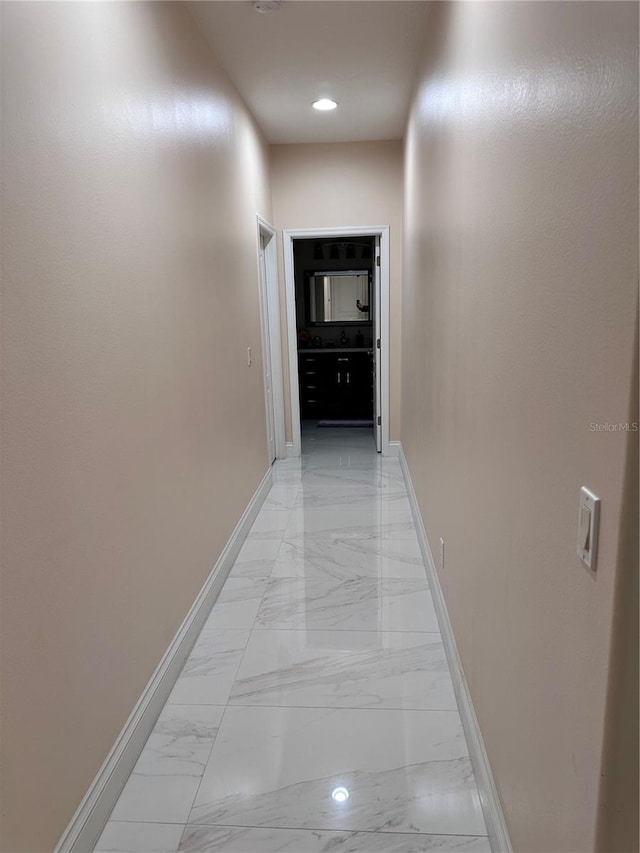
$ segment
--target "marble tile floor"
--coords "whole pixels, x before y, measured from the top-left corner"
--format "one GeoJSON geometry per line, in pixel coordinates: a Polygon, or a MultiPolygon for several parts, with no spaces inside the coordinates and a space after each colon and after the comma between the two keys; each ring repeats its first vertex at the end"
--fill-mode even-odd
{"type": "Polygon", "coordinates": [[[304,429],[302,459],[277,462],[273,469],[273,485],[216,603],[95,849],[100,853],[195,853],[209,851],[240,853],[414,853],[421,851],[491,851],[425,571],[398,461],[377,455],[369,429],[304,429]]]}

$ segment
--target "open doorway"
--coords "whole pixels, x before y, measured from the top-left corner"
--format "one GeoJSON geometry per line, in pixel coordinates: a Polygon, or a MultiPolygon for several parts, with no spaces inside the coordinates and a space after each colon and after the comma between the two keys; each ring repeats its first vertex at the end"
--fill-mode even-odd
{"type": "Polygon", "coordinates": [[[378,452],[388,455],[388,316],[389,312],[388,271],[388,227],[376,228],[348,228],[283,232],[284,242],[292,427],[292,444],[290,455],[300,455],[302,425],[307,435],[310,427],[346,427],[369,431],[378,452]]]}

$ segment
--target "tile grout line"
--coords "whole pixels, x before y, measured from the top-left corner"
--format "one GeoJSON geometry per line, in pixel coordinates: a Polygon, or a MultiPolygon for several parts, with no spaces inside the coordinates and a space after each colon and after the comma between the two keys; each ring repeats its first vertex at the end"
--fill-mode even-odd
{"type": "Polygon", "coordinates": [[[185,824],[178,822],[167,822],[159,820],[149,821],[145,820],[129,821],[112,821],[116,823],[145,824],[167,826],[176,826],[183,827],[183,830],[189,827],[206,827],[218,829],[229,828],[243,829],[276,830],[299,832],[327,832],[349,834],[364,834],[381,836],[392,835],[402,835],[408,838],[435,837],[470,838],[488,838],[488,835],[473,833],[464,833],[448,832],[444,833],[410,832],[399,830],[377,830],[333,828],[278,826],[274,826],[259,824],[220,824],[189,822],[185,824]]]}
{"type": "Polygon", "coordinates": [[[260,708],[267,708],[275,710],[316,710],[371,712],[375,713],[384,712],[394,712],[403,713],[407,712],[425,714],[440,714],[445,713],[450,714],[454,713],[459,717],[459,713],[458,708],[439,709],[431,708],[416,708],[408,707],[404,708],[388,707],[352,706],[316,705],[296,705],[284,704],[280,705],[266,704],[238,704],[228,703],[231,708],[249,708],[253,709],[260,708]]]}
{"type": "Polygon", "coordinates": [[[242,824],[190,823],[186,826],[192,826],[218,828],[257,829],[262,829],[304,832],[331,832],[347,834],[365,834],[381,836],[390,835],[403,835],[408,838],[433,837],[473,838],[488,838],[488,835],[450,832],[444,833],[416,833],[394,830],[370,830],[356,829],[309,827],[273,826],[257,824],[246,825],[242,824]]]}

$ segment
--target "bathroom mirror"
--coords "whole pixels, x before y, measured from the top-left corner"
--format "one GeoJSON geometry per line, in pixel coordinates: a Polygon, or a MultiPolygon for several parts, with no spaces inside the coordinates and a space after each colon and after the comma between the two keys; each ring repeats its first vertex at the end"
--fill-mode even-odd
{"type": "Polygon", "coordinates": [[[307,324],[312,326],[323,325],[367,324],[371,323],[370,302],[370,273],[366,270],[347,270],[345,271],[317,271],[305,273],[305,298],[307,318],[307,324]]]}

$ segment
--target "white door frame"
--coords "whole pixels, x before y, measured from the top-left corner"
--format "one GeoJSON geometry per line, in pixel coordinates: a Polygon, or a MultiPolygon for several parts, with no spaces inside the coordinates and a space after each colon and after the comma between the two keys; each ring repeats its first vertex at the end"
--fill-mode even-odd
{"type": "Polygon", "coordinates": [[[295,229],[283,229],[284,270],[290,383],[289,387],[292,435],[292,444],[287,448],[288,456],[296,457],[301,455],[301,440],[299,394],[297,331],[295,293],[295,278],[293,244],[294,239],[319,239],[337,237],[368,237],[380,236],[380,328],[376,331],[380,339],[381,385],[382,455],[391,456],[389,446],[389,328],[390,306],[389,237],[389,226],[353,227],[295,229]]]}
{"type": "MultiPolygon", "coordinates": [[[[376,347],[373,353],[374,381],[374,432],[377,451],[382,451],[382,423],[381,382],[377,379],[381,374],[381,350],[376,347]]],[[[373,299],[374,313],[374,328],[379,335],[381,326],[381,307],[380,303],[381,291],[380,281],[381,275],[381,241],[377,234],[374,238],[374,261],[372,277],[374,289],[373,299]]]]}
{"type": "MultiPolygon", "coordinates": [[[[257,218],[257,251],[258,267],[260,263],[261,237],[265,240],[264,252],[266,276],[265,289],[260,286],[260,307],[262,320],[263,356],[269,346],[271,366],[272,394],[275,433],[276,459],[284,459],[286,455],[282,358],[282,347],[280,323],[280,312],[277,261],[276,230],[258,214],[257,218]]],[[[261,282],[261,273],[258,269],[258,281],[261,282]]],[[[265,406],[267,403],[267,394],[265,385],[265,406]]],[[[266,413],[267,420],[270,415],[266,413]]]]}

